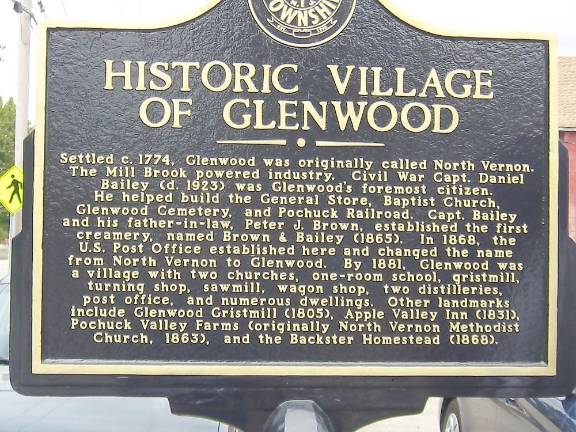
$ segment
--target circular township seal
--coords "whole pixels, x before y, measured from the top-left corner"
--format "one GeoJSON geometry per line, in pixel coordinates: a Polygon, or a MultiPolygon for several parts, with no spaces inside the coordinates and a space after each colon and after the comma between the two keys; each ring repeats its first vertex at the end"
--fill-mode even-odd
{"type": "Polygon", "coordinates": [[[264,32],[277,41],[290,46],[299,47],[312,47],[320,45],[329,41],[335,37],[347,26],[354,12],[356,0],[248,0],[251,12],[257,23],[264,32]]]}

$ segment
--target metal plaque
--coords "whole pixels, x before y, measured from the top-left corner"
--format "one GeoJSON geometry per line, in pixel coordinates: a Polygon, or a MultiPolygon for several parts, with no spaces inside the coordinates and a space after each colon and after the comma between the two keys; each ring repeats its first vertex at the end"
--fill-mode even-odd
{"type": "Polygon", "coordinates": [[[559,159],[556,114],[556,73],[554,45],[548,37],[448,34],[414,23],[382,0],[244,0],[211,2],[193,16],[156,28],[111,28],[97,24],[48,24],[40,30],[37,126],[27,159],[24,233],[16,240],[15,256],[21,267],[14,279],[12,358],[23,360],[13,371],[13,383],[24,392],[62,394],[75,387],[81,393],[171,394],[179,385],[308,387],[407,384],[434,394],[456,383],[476,383],[479,389],[567,386],[559,355],[558,317],[571,300],[557,301],[567,269],[558,259],[568,255],[559,201],[559,159]]]}

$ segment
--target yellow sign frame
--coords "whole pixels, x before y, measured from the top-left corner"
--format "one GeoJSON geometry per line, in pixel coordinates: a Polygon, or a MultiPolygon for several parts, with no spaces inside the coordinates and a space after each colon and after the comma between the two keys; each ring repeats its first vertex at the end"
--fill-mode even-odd
{"type": "Polygon", "coordinates": [[[549,146],[549,229],[548,298],[548,340],[547,361],[542,363],[522,364],[484,363],[412,363],[408,364],[382,363],[300,363],[296,364],[275,362],[242,363],[228,362],[213,363],[135,362],[100,362],[85,360],[73,363],[47,362],[42,360],[42,337],[43,223],[44,219],[43,202],[45,146],[45,116],[47,34],[50,29],[63,28],[118,29],[155,29],[172,26],[198,18],[220,4],[223,0],[212,0],[196,12],[177,23],[166,23],[156,26],[138,26],[131,24],[121,27],[98,23],[44,22],[38,28],[37,97],[37,121],[35,137],[33,255],[32,302],[32,374],[91,375],[147,375],[170,376],[186,375],[209,376],[345,376],[349,377],[370,376],[464,376],[468,377],[507,376],[555,376],[557,367],[558,216],[558,164],[557,61],[556,40],[555,36],[517,33],[510,34],[494,33],[482,34],[450,33],[408,17],[388,0],[377,0],[388,10],[404,22],[423,31],[440,36],[455,37],[516,39],[545,41],[549,43],[549,125],[550,129],[549,146]]]}

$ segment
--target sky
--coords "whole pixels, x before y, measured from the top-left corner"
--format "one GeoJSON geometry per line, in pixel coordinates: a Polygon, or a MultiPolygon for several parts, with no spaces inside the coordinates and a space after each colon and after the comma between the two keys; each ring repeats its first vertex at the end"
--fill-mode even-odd
{"type": "MultiPolygon", "coordinates": [[[[385,0],[392,8],[415,20],[449,32],[463,30],[467,33],[501,32],[544,33],[556,34],[560,56],[576,56],[576,0],[554,0],[538,1],[514,0],[385,0]]],[[[148,24],[170,21],[178,22],[182,16],[189,16],[193,10],[205,4],[206,0],[42,0],[46,11],[42,14],[37,5],[37,0],[32,0],[34,5],[33,10],[37,20],[64,21],[93,21],[115,24],[123,23],[148,24]]],[[[0,93],[1,98],[15,97],[18,83],[18,73],[17,69],[19,29],[20,21],[18,15],[13,10],[13,0],[0,0],[0,45],[7,48],[0,50],[0,93]]],[[[35,26],[33,26],[31,68],[30,111],[32,123],[34,114],[35,64],[35,26]]],[[[226,1],[247,1],[245,0],[222,0],[226,1]]]]}

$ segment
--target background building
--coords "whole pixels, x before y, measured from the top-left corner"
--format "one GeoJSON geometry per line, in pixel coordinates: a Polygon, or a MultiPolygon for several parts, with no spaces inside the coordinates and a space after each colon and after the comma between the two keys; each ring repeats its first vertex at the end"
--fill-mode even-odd
{"type": "Polygon", "coordinates": [[[569,154],[569,189],[570,193],[569,202],[569,233],[571,238],[576,241],[576,57],[560,57],[559,62],[559,118],[560,138],[568,150],[569,154]]]}

